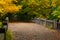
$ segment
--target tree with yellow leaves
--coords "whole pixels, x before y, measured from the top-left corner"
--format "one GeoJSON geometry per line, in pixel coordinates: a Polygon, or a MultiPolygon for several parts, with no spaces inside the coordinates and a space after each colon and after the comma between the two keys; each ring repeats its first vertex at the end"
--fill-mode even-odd
{"type": "MultiPolygon", "coordinates": [[[[18,11],[20,11],[18,10],[22,8],[22,6],[21,5],[15,6],[17,5],[13,4],[13,1],[15,0],[1,0],[0,3],[0,7],[6,12],[14,12],[14,13],[18,11]]],[[[18,0],[16,0],[16,1],[17,1],[18,0]]]]}
{"type": "Polygon", "coordinates": [[[21,8],[22,10],[22,5],[19,5],[15,6],[17,5],[13,3],[13,1],[18,2],[17,0],[0,0],[0,15],[1,17],[8,13],[15,13],[19,11],[21,8]]]}

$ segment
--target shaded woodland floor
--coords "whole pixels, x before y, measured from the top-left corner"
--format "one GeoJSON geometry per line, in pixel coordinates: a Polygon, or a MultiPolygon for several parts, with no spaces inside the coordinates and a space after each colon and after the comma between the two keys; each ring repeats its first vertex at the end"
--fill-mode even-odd
{"type": "Polygon", "coordinates": [[[47,28],[35,23],[26,23],[20,22],[22,23],[9,23],[8,26],[9,24],[9,29],[12,31],[13,35],[13,40],[60,40],[60,32],[59,32],[56,30],[52,30],[47,28]]]}

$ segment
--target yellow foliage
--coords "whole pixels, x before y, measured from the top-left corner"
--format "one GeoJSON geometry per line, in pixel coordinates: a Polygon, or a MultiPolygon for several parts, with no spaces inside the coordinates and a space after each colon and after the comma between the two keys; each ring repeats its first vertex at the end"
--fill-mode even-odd
{"type": "Polygon", "coordinates": [[[3,0],[7,3],[11,3],[13,1],[11,0],[3,0]]]}
{"type": "Polygon", "coordinates": [[[23,6],[21,5],[16,6],[20,9],[22,9],[23,6]]]}
{"type": "Polygon", "coordinates": [[[50,2],[50,0],[45,0],[46,2],[50,2]]]}
{"type": "Polygon", "coordinates": [[[36,1],[34,0],[29,0],[30,4],[36,4],[36,1]]]}
{"type": "Polygon", "coordinates": [[[32,3],[36,2],[34,1],[36,0],[31,0],[32,3]]]}
{"type": "Polygon", "coordinates": [[[23,0],[23,2],[26,2],[26,0],[23,0]]]}
{"type": "Polygon", "coordinates": [[[1,12],[3,8],[3,11],[7,12],[5,13],[10,12],[14,12],[14,13],[18,11],[20,10],[18,9],[22,9],[22,6],[18,5],[20,6],[16,6],[16,5],[12,3],[12,1],[16,1],[17,3],[17,0],[0,0],[0,6],[1,4],[0,9],[1,12]]]}
{"type": "Polygon", "coordinates": [[[60,18],[60,16],[57,17],[60,18]]]}
{"type": "Polygon", "coordinates": [[[7,12],[15,12],[19,10],[19,8],[15,6],[9,6],[3,9],[7,12]]]}
{"type": "Polygon", "coordinates": [[[56,6],[59,0],[52,0],[52,4],[50,5],[55,6],[56,6]]]}
{"type": "Polygon", "coordinates": [[[60,10],[60,6],[59,5],[57,9],[60,10]]]}

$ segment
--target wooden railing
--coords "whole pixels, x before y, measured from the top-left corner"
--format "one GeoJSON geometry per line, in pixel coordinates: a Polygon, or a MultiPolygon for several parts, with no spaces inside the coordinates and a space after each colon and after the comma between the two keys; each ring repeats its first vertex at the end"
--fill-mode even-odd
{"type": "MultiPolygon", "coordinates": [[[[0,27],[0,34],[4,34],[4,38],[3,36],[4,39],[2,40],[6,40],[6,33],[8,29],[8,22],[9,21],[6,20],[2,21],[3,26],[2,27],[1,29],[0,27]]],[[[0,37],[0,39],[1,39],[1,38],[0,37]]]]}
{"type": "Polygon", "coordinates": [[[33,21],[31,22],[34,22],[47,27],[51,27],[55,29],[60,29],[60,22],[57,22],[57,20],[48,20],[39,18],[35,18],[31,20],[33,21]]]}

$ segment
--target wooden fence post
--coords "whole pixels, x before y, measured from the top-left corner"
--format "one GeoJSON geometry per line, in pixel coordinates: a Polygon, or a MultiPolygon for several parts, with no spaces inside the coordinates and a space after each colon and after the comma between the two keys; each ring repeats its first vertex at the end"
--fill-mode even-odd
{"type": "Polygon", "coordinates": [[[9,22],[8,17],[6,17],[5,21],[3,23],[3,27],[5,28],[4,39],[5,40],[6,40],[6,33],[8,29],[8,20],[9,22]]]}
{"type": "Polygon", "coordinates": [[[41,24],[40,21],[42,19],[39,19],[39,24],[41,24]]]}
{"type": "Polygon", "coordinates": [[[6,31],[4,34],[4,40],[6,40],[6,31]]]}
{"type": "Polygon", "coordinates": [[[45,27],[47,27],[47,22],[45,18],[45,27]]]}
{"type": "Polygon", "coordinates": [[[54,23],[54,29],[57,29],[57,20],[55,18],[54,23]]]}

